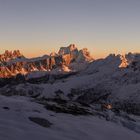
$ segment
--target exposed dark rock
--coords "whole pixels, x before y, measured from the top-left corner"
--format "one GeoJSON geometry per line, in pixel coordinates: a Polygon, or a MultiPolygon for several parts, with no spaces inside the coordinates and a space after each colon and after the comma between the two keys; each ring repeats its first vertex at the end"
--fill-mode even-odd
{"type": "Polygon", "coordinates": [[[3,109],[7,110],[11,110],[10,109],[9,107],[3,107],[3,109]]]}
{"type": "Polygon", "coordinates": [[[0,88],[0,95],[9,96],[16,96],[14,95],[20,96],[24,96],[28,97],[37,98],[42,92],[42,88],[40,88],[37,86],[32,86],[29,84],[22,84],[18,87],[18,89],[16,85],[8,85],[2,88],[0,88]]]}
{"type": "Polygon", "coordinates": [[[106,101],[111,93],[110,92],[109,90],[105,90],[104,88],[98,88],[94,87],[96,88],[82,89],[72,89],[70,94],[67,96],[71,99],[73,99],[76,95],[76,99],[75,101],[84,105],[88,105],[94,103],[101,103],[102,101],[106,101]]]}
{"type": "Polygon", "coordinates": [[[126,112],[130,114],[132,114],[140,116],[140,103],[135,103],[127,101],[120,101],[118,102],[114,102],[113,105],[113,109],[114,111],[118,110],[126,112]]]}
{"type": "Polygon", "coordinates": [[[29,117],[29,120],[43,127],[47,128],[51,127],[52,123],[51,123],[47,120],[43,118],[33,117],[29,117]]]}
{"type": "Polygon", "coordinates": [[[42,113],[38,110],[33,110],[33,112],[40,113],[42,113]]]}
{"type": "Polygon", "coordinates": [[[60,90],[55,91],[56,94],[64,94],[64,92],[63,91],[59,89],[60,90]]]}
{"type": "Polygon", "coordinates": [[[46,103],[45,108],[48,110],[55,111],[53,112],[60,113],[65,113],[75,115],[92,115],[92,113],[86,108],[81,107],[80,105],[72,104],[68,105],[70,104],[65,104],[61,105],[63,104],[59,105],[46,103]]]}

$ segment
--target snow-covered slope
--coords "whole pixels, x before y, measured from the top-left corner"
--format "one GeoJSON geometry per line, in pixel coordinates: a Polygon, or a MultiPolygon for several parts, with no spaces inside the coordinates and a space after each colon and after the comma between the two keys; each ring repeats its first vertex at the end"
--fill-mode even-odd
{"type": "Polygon", "coordinates": [[[48,111],[41,105],[36,104],[38,103],[31,102],[28,98],[18,97],[11,97],[13,98],[6,97],[2,97],[1,95],[0,100],[0,135],[0,139],[3,140],[37,140],[41,139],[42,140],[74,140],[72,139],[79,140],[106,140],[110,139],[117,140],[125,140],[123,139],[132,140],[139,140],[140,135],[132,131],[114,123],[106,121],[106,120],[93,116],[77,116],[62,114],[55,113],[50,111],[48,111]],[[35,119],[40,121],[35,122],[35,119]]]}
{"type": "MultiPolygon", "coordinates": [[[[132,54],[130,53],[124,56],[111,54],[104,59],[95,60],[89,64],[81,71],[69,73],[69,71],[76,67],[85,66],[86,61],[76,64],[76,62],[71,63],[69,66],[63,65],[63,67],[58,67],[50,72],[42,72],[38,73],[34,72],[29,75],[21,77],[19,76],[9,79],[1,79],[0,88],[1,124],[2,122],[1,129],[3,130],[0,135],[4,139],[8,140],[9,136],[12,139],[17,139],[22,135],[24,139],[48,139],[52,140],[59,139],[63,139],[70,140],[74,139],[78,140],[85,139],[106,140],[111,139],[122,140],[126,139],[135,140],[139,140],[140,134],[140,54],[132,54]],[[44,128],[43,123],[48,128],[44,128]],[[8,135],[4,134],[9,131],[8,135]],[[7,115],[11,113],[11,117],[7,115]]],[[[71,59],[67,54],[66,50],[63,47],[60,52],[62,53],[64,57],[71,59]]],[[[74,45],[69,51],[75,51],[74,45]]],[[[84,60],[88,59],[88,52],[87,54],[84,60]]],[[[86,50],[84,52],[85,55],[86,50]]]]}

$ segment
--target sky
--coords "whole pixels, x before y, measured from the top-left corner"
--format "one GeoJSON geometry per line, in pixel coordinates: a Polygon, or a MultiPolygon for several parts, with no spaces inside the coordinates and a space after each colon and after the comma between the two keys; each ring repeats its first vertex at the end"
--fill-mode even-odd
{"type": "Polygon", "coordinates": [[[104,57],[111,53],[119,53],[123,54],[129,52],[140,52],[140,0],[0,0],[0,53],[3,53],[4,50],[12,50],[19,49],[22,53],[28,57],[32,57],[39,56],[55,51],[57,52],[59,48],[63,46],[67,46],[72,43],[75,44],[79,48],[88,48],[93,56],[96,58],[104,57]]]}

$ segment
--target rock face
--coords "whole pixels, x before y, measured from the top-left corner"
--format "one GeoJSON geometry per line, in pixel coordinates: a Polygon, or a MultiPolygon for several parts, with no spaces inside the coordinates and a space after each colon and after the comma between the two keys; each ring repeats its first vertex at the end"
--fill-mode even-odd
{"type": "Polygon", "coordinates": [[[76,57],[77,57],[78,53],[78,49],[77,48],[74,44],[71,44],[67,47],[61,47],[58,53],[60,55],[70,54],[71,56],[76,57]]]}
{"type": "Polygon", "coordinates": [[[65,70],[70,71],[69,65],[73,63],[73,62],[80,63],[87,61],[92,60],[92,58],[88,52],[87,54],[87,49],[79,50],[77,48],[74,44],[72,44],[67,47],[61,47],[58,53],[58,54],[53,52],[49,55],[45,55],[45,56],[39,58],[29,59],[25,58],[20,52],[19,50],[13,51],[5,51],[5,53],[1,55],[0,56],[0,78],[7,78],[14,76],[18,74],[22,74],[25,75],[32,72],[37,71],[51,71],[55,69],[57,69],[65,72],[65,70]]]}
{"type": "Polygon", "coordinates": [[[13,59],[20,58],[24,56],[19,52],[21,51],[17,50],[16,50],[12,52],[13,51],[10,51],[6,50],[4,54],[0,55],[0,62],[7,62],[13,59]]]}
{"type": "Polygon", "coordinates": [[[125,68],[129,65],[128,61],[125,56],[121,56],[121,58],[122,62],[119,67],[121,68],[125,68]]]}
{"type": "Polygon", "coordinates": [[[78,56],[76,60],[78,62],[88,61],[92,61],[93,59],[90,54],[90,53],[87,48],[83,48],[85,49],[80,50],[78,56]]]}

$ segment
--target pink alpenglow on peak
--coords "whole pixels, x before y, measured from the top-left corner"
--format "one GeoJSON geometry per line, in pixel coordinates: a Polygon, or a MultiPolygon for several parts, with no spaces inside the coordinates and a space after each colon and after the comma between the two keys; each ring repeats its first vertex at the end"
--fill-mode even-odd
{"type": "Polygon", "coordinates": [[[75,53],[76,55],[78,53],[78,49],[77,48],[74,44],[71,44],[67,47],[61,47],[58,53],[60,55],[71,54],[75,53]]]}
{"type": "Polygon", "coordinates": [[[92,56],[91,58],[90,54],[87,49],[79,50],[78,49],[75,44],[72,44],[67,47],[61,47],[58,53],[53,52],[49,55],[43,55],[45,56],[30,59],[26,58],[21,54],[19,50],[13,51],[5,51],[5,53],[1,55],[0,56],[0,77],[2,78],[15,76],[18,74],[26,75],[27,74],[34,72],[39,72],[41,71],[46,72],[50,72],[52,71],[53,73],[67,72],[78,71],[84,68],[86,68],[87,64],[92,60],[92,56]],[[85,64],[81,66],[81,63],[85,64]]]}

